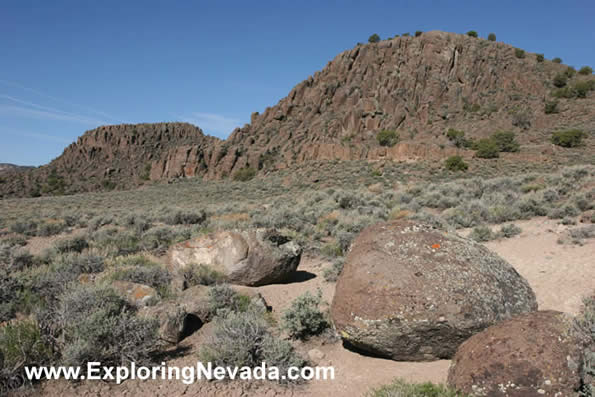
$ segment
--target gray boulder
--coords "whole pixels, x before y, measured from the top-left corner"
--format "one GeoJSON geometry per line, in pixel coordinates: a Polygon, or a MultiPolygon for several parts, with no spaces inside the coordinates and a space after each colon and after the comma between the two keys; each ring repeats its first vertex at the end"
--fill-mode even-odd
{"type": "Polygon", "coordinates": [[[413,361],[444,359],[452,357],[459,345],[471,336],[491,325],[517,314],[537,310],[535,295],[525,279],[506,261],[476,242],[411,221],[400,220],[395,222],[378,224],[365,229],[354,241],[337,284],[331,310],[333,322],[346,344],[362,351],[396,360],[413,361]]]}

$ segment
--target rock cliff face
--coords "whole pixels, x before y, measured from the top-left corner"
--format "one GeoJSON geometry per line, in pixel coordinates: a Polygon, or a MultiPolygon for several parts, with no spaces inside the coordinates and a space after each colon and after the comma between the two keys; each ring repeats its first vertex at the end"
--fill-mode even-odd
{"type": "MultiPolygon", "coordinates": [[[[294,87],[287,96],[261,114],[253,113],[250,123],[233,131],[227,141],[205,136],[199,128],[187,124],[177,123],[107,126],[87,132],[47,166],[31,171],[22,177],[0,184],[0,196],[35,194],[39,185],[43,194],[44,179],[53,171],[70,183],[67,192],[94,190],[110,187],[126,188],[134,186],[144,179],[157,180],[189,176],[197,176],[211,179],[229,176],[246,166],[264,172],[311,161],[330,160],[369,160],[390,159],[399,161],[440,160],[455,153],[471,156],[472,152],[455,148],[444,135],[448,127],[462,130],[471,138],[485,137],[498,130],[515,130],[522,148],[519,158],[528,161],[542,161],[557,155],[548,142],[550,132],[566,128],[582,128],[589,136],[587,150],[592,146],[592,136],[595,129],[595,95],[590,91],[585,98],[561,99],[558,105],[559,113],[544,114],[545,103],[552,100],[553,77],[567,70],[567,66],[547,61],[539,62],[535,54],[525,53],[519,58],[513,46],[457,34],[434,31],[425,33],[418,37],[400,37],[373,44],[359,45],[338,55],[323,69],[294,87]],[[399,133],[399,143],[389,148],[378,145],[376,135],[386,128],[399,133]]],[[[570,81],[593,79],[593,75],[575,75],[570,81]]]]}

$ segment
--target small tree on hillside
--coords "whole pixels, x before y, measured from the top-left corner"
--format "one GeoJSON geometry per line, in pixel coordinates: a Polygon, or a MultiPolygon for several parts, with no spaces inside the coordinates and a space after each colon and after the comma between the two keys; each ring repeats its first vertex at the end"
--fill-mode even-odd
{"type": "Polygon", "coordinates": [[[489,33],[488,38],[489,41],[496,41],[496,34],[494,33],[489,33]]]}
{"type": "Polygon", "coordinates": [[[371,35],[368,40],[369,43],[376,43],[380,41],[381,40],[379,35],[375,33],[371,35]]]}
{"type": "Polygon", "coordinates": [[[467,35],[471,37],[477,38],[478,37],[478,33],[475,31],[473,30],[471,30],[467,32],[467,35]]]}

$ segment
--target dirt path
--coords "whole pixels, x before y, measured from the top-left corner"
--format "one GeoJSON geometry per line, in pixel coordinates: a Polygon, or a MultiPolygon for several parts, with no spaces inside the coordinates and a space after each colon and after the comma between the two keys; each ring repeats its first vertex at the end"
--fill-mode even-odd
{"type": "MultiPolygon", "coordinates": [[[[119,386],[98,382],[85,382],[78,385],[62,381],[46,382],[36,392],[41,396],[108,396],[112,397],[129,396],[246,396],[362,396],[373,387],[388,383],[399,377],[412,382],[432,381],[438,383],[445,382],[450,361],[446,360],[422,363],[410,362],[400,362],[364,356],[343,348],[341,341],[332,341],[327,338],[317,338],[305,343],[298,343],[297,348],[305,356],[312,348],[324,353],[317,365],[325,366],[330,365],[335,366],[335,381],[313,381],[303,386],[289,388],[270,383],[224,382],[200,382],[187,386],[178,381],[128,381],[119,386]]],[[[520,236],[490,242],[485,244],[511,263],[529,282],[536,294],[540,309],[552,309],[575,313],[579,310],[582,297],[595,290],[595,240],[591,239],[582,246],[557,244],[557,240],[567,228],[550,219],[538,218],[528,221],[516,222],[523,230],[520,236]]],[[[335,284],[325,282],[322,273],[328,263],[318,258],[307,257],[302,260],[295,282],[265,286],[258,288],[277,317],[298,296],[307,291],[315,292],[320,287],[325,301],[331,304],[335,284]]],[[[195,365],[199,347],[204,341],[209,329],[208,323],[204,328],[181,343],[180,348],[185,354],[167,361],[170,366],[195,365]]]]}

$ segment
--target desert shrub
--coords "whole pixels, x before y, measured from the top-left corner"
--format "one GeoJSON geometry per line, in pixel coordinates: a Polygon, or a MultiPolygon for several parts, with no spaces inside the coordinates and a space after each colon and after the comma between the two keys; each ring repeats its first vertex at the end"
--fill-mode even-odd
{"type": "Polygon", "coordinates": [[[162,218],[163,222],[169,225],[190,225],[199,224],[203,223],[206,219],[206,212],[202,211],[195,212],[178,210],[174,212],[169,214],[168,214],[162,218]]]}
{"type": "Polygon", "coordinates": [[[566,217],[572,217],[577,216],[580,212],[576,206],[569,204],[567,204],[557,208],[552,208],[547,214],[549,218],[554,219],[562,219],[566,217]]]}
{"type": "Polygon", "coordinates": [[[512,114],[512,119],[511,121],[513,125],[523,129],[528,129],[531,125],[531,115],[529,112],[525,111],[517,111],[512,114]]]}
{"type": "Polygon", "coordinates": [[[370,391],[367,395],[369,397],[464,397],[464,395],[443,385],[436,385],[430,382],[419,384],[408,383],[403,380],[397,379],[393,383],[376,388],[370,391]]]}
{"type": "Polygon", "coordinates": [[[556,57],[552,59],[552,62],[560,64],[562,63],[562,59],[558,57],[556,57]]]}
{"type": "Polygon", "coordinates": [[[334,261],[333,261],[332,265],[324,269],[323,274],[325,281],[330,282],[336,282],[343,268],[344,263],[344,259],[342,258],[338,258],[334,261]]]}
{"type": "Polygon", "coordinates": [[[468,164],[464,161],[462,157],[458,155],[454,155],[447,158],[445,162],[445,166],[447,170],[454,171],[466,171],[468,168],[468,164]]]}
{"type": "Polygon", "coordinates": [[[583,131],[578,129],[569,130],[554,132],[551,139],[552,143],[553,143],[559,146],[570,148],[579,146],[582,144],[582,140],[586,137],[586,133],[583,131]]]}
{"type": "Polygon", "coordinates": [[[251,301],[249,297],[238,293],[232,289],[228,284],[220,284],[219,285],[215,285],[209,288],[208,295],[209,312],[214,315],[223,315],[228,312],[244,312],[250,308],[251,301]]]}
{"type": "Polygon", "coordinates": [[[239,170],[233,175],[233,180],[236,181],[246,182],[252,179],[256,176],[256,171],[255,169],[250,167],[246,167],[239,170]]]}
{"type": "Polygon", "coordinates": [[[452,142],[453,142],[456,147],[469,147],[471,143],[470,141],[465,138],[465,134],[463,131],[457,130],[450,128],[447,132],[447,138],[452,142]]]}
{"type": "Polygon", "coordinates": [[[137,252],[142,248],[139,245],[139,236],[134,232],[127,230],[120,230],[114,227],[104,228],[95,232],[90,235],[90,246],[98,249],[102,251],[107,255],[116,256],[131,254],[137,252]]]}
{"type": "Polygon", "coordinates": [[[153,266],[140,266],[128,267],[116,270],[115,272],[111,274],[111,279],[115,280],[126,281],[147,285],[157,290],[162,297],[166,295],[172,278],[168,271],[158,265],[153,266]]]}
{"type": "Polygon", "coordinates": [[[418,37],[422,35],[423,33],[423,32],[418,30],[418,31],[415,32],[415,37],[418,37]]]}
{"type": "Polygon", "coordinates": [[[18,388],[26,382],[24,369],[28,366],[41,366],[49,364],[52,360],[52,351],[48,343],[43,340],[38,327],[36,323],[29,321],[18,322],[10,323],[0,328],[0,395],[9,391],[7,390],[18,388]]]}
{"type": "Polygon", "coordinates": [[[380,41],[381,39],[379,35],[375,33],[368,38],[368,42],[371,43],[376,43],[380,41]]]}
{"type": "Polygon", "coordinates": [[[554,100],[552,101],[547,101],[545,104],[544,110],[545,114],[555,114],[559,112],[558,108],[559,102],[560,101],[554,100]]]}
{"type": "Polygon", "coordinates": [[[22,284],[12,273],[0,268],[0,323],[7,321],[14,317],[17,309],[18,300],[23,288],[22,284]]]}
{"type": "Polygon", "coordinates": [[[523,230],[521,228],[514,224],[511,224],[507,225],[503,225],[500,230],[498,234],[498,235],[502,237],[507,238],[513,237],[520,234],[523,230]]]}
{"type": "Polygon", "coordinates": [[[10,231],[14,233],[22,234],[28,236],[35,236],[37,233],[37,229],[38,225],[37,222],[30,220],[23,220],[25,221],[16,222],[10,225],[10,231]]]}
{"type": "Polygon", "coordinates": [[[476,157],[489,159],[492,158],[499,158],[499,148],[495,141],[491,139],[482,139],[477,142],[476,149],[476,154],[475,152],[476,157]]]}
{"type": "Polygon", "coordinates": [[[486,226],[478,226],[473,229],[469,236],[472,239],[478,242],[484,242],[492,240],[494,237],[494,235],[490,228],[486,226]]]}
{"type": "Polygon", "coordinates": [[[564,73],[557,73],[553,80],[554,87],[555,86],[559,88],[566,86],[568,78],[566,74],[564,73]]]}
{"type": "Polygon", "coordinates": [[[221,283],[226,279],[225,275],[217,271],[206,265],[202,264],[197,265],[195,264],[191,264],[183,269],[182,273],[184,280],[185,285],[189,287],[197,285],[205,285],[207,286],[221,283]]]}
{"type": "Polygon", "coordinates": [[[517,48],[515,48],[515,56],[520,59],[525,58],[525,51],[521,49],[517,48]]]}
{"type": "Polygon", "coordinates": [[[581,381],[582,387],[578,395],[582,397],[590,397],[595,396],[595,310],[595,294],[583,299],[583,305],[579,314],[576,318],[576,323],[583,332],[587,339],[583,349],[581,368],[581,381]]]}
{"type": "Polygon", "coordinates": [[[564,72],[568,78],[572,78],[576,74],[576,70],[572,66],[568,66],[564,72]]]}
{"type": "Polygon", "coordinates": [[[45,328],[60,336],[59,341],[59,347],[62,354],[61,360],[64,365],[79,366],[84,366],[91,361],[98,361],[104,365],[117,366],[133,362],[137,364],[150,363],[150,355],[158,347],[157,334],[158,325],[156,321],[134,316],[134,310],[127,302],[108,286],[101,284],[95,285],[79,285],[68,290],[61,295],[55,312],[46,318],[45,328]]]}
{"type": "Polygon", "coordinates": [[[587,66],[584,66],[579,69],[578,73],[582,75],[589,75],[593,74],[593,70],[591,67],[587,66]]]}
{"type": "Polygon", "coordinates": [[[536,61],[539,62],[544,62],[545,59],[544,54],[536,54],[536,61]]]}
{"type": "Polygon", "coordinates": [[[87,241],[84,237],[78,236],[76,237],[68,238],[59,240],[54,243],[54,248],[58,253],[75,252],[81,252],[89,246],[87,241]]]}
{"type": "Polygon", "coordinates": [[[573,91],[576,97],[579,98],[586,98],[587,95],[589,91],[595,90],[595,80],[591,80],[587,81],[580,81],[576,82],[573,86],[573,91]]]}
{"type": "Polygon", "coordinates": [[[36,263],[36,258],[32,255],[31,255],[29,251],[24,249],[12,249],[10,255],[10,264],[11,270],[18,271],[31,267],[36,263]]]}
{"type": "Polygon", "coordinates": [[[551,95],[556,98],[565,98],[570,99],[575,97],[576,93],[573,88],[569,87],[562,87],[564,88],[559,88],[553,91],[552,91],[551,95]]]}
{"type": "Polygon", "coordinates": [[[282,314],[282,328],[288,331],[290,337],[300,339],[305,339],[313,335],[317,335],[329,326],[326,316],[320,311],[319,307],[322,297],[320,289],[316,296],[308,292],[296,298],[288,309],[282,314]]]}
{"type": "Polygon", "coordinates": [[[89,230],[93,231],[97,230],[103,226],[111,224],[113,222],[113,218],[109,216],[95,216],[89,220],[88,225],[89,230]]]}
{"type": "MultiPolygon", "coordinates": [[[[151,228],[152,224],[150,220],[143,216],[136,214],[130,214],[123,219],[122,225],[132,229],[139,234],[151,228]]],[[[169,219],[179,220],[190,219],[195,214],[191,214],[190,217],[186,214],[179,211],[178,219],[175,219],[175,217],[178,213],[171,215],[164,220],[165,224],[169,219]]],[[[173,224],[178,224],[177,222],[173,224]]]]}
{"type": "Polygon", "coordinates": [[[399,135],[396,131],[392,130],[382,130],[382,131],[378,133],[376,137],[378,142],[381,146],[385,146],[389,147],[393,146],[397,143],[399,139],[399,135]]]}
{"type": "Polygon", "coordinates": [[[37,230],[37,235],[46,237],[51,236],[62,233],[67,227],[65,222],[61,221],[46,221],[39,224],[37,230]]]}
{"type": "Polygon", "coordinates": [[[269,366],[276,366],[282,374],[290,367],[303,367],[306,363],[294,350],[289,342],[281,340],[274,336],[269,329],[269,325],[262,312],[255,310],[249,310],[244,312],[229,312],[224,316],[216,319],[212,340],[201,348],[200,357],[203,362],[210,362],[215,366],[241,367],[245,366],[253,368],[259,366],[264,362],[269,366]]]}
{"type": "Polygon", "coordinates": [[[476,31],[472,30],[471,30],[466,33],[466,34],[471,37],[477,38],[478,37],[478,33],[476,31]]]}
{"type": "Polygon", "coordinates": [[[496,144],[500,152],[519,152],[520,145],[516,141],[516,137],[513,132],[505,131],[501,131],[493,134],[491,138],[496,144]]]}
{"type": "Polygon", "coordinates": [[[323,245],[320,250],[321,254],[328,258],[330,258],[339,257],[343,255],[343,251],[340,245],[336,242],[330,242],[323,245]]]}

